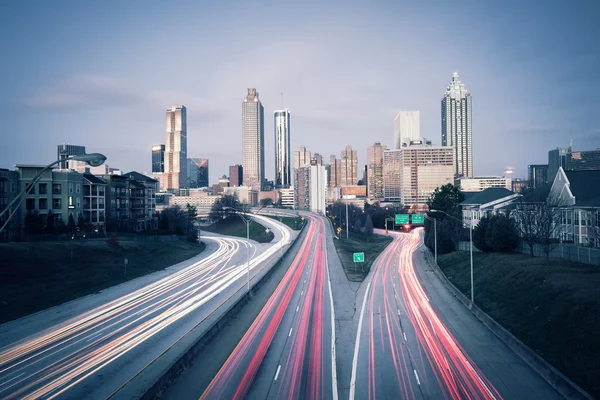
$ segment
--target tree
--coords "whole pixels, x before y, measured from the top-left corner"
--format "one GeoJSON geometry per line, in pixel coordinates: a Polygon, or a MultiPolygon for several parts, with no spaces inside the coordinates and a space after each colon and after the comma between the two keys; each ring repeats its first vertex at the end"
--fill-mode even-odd
{"type": "Polygon", "coordinates": [[[490,218],[486,215],[480,219],[478,224],[473,230],[473,243],[477,249],[483,252],[488,252],[493,249],[488,245],[487,238],[488,231],[490,231],[491,225],[490,218]]]}
{"type": "Polygon", "coordinates": [[[46,220],[45,229],[46,233],[53,234],[55,231],[54,216],[51,209],[50,211],[49,209],[47,216],[46,215],[46,220]]]}
{"type": "Polygon", "coordinates": [[[43,217],[41,217],[37,211],[28,211],[25,217],[25,222],[24,220],[25,228],[25,232],[29,234],[37,234],[42,233],[44,224],[43,223],[43,217]]]}
{"type": "Polygon", "coordinates": [[[270,198],[264,198],[260,200],[260,205],[264,207],[271,205],[273,205],[273,200],[270,198]]]}
{"type": "Polygon", "coordinates": [[[187,239],[189,242],[196,243],[198,242],[198,230],[195,225],[197,217],[197,207],[193,206],[188,203],[186,206],[188,218],[187,227],[187,239]]]}
{"type": "Polygon", "coordinates": [[[227,219],[235,215],[240,208],[240,204],[238,200],[237,195],[223,195],[219,200],[214,203],[209,214],[209,218],[211,222],[216,223],[224,219],[227,219]]]}
{"type": "Polygon", "coordinates": [[[169,231],[169,224],[167,215],[164,211],[160,213],[159,220],[159,230],[167,232],[169,231]]]}
{"type": "Polygon", "coordinates": [[[457,207],[464,199],[463,193],[455,186],[449,183],[446,185],[436,188],[429,198],[428,203],[429,210],[437,210],[445,212],[451,215],[456,215],[457,207]]]}
{"type": "Polygon", "coordinates": [[[511,252],[518,246],[518,234],[515,226],[513,220],[503,214],[499,214],[489,219],[489,225],[486,234],[486,246],[495,252],[511,252]]]}
{"type": "Polygon", "coordinates": [[[366,221],[364,227],[364,233],[367,238],[370,238],[373,234],[373,223],[372,219],[370,215],[367,215],[366,221]]]}
{"type": "Polygon", "coordinates": [[[74,214],[69,214],[68,221],[67,225],[71,231],[75,228],[75,221],[73,215],[74,214]]]}
{"type": "Polygon", "coordinates": [[[85,226],[85,219],[81,213],[78,215],[77,226],[78,231],[83,231],[83,230],[85,226]]]}
{"type": "Polygon", "coordinates": [[[357,218],[353,226],[353,229],[355,233],[361,233],[362,229],[362,224],[360,218],[357,218]]]}

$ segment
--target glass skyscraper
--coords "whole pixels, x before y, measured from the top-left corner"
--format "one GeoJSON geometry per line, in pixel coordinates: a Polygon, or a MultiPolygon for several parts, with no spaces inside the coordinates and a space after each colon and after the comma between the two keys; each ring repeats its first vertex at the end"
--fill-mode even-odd
{"type": "Polygon", "coordinates": [[[174,106],[166,110],[166,138],[164,162],[164,172],[166,176],[166,189],[179,189],[188,187],[187,180],[187,128],[186,107],[182,105],[180,106],[174,106]]]}
{"type": "Polygon", "coordinates": [[[442,146],[453,146],[455,151],[455,177],[473,177],[473,171],[472,142],[471,95],[467,91],[459,79],[459,74],[455,72],[449,85],[441,101],[442,133],[442,146]]]}
{"type": "Polygon", "coordinates": [[[264,108],[259,99],[259,95],[255,88],[248,88],[248,93],[242,103],[242,153],[243,181],[245,186],[249,186],[258,190],[262,189],[264,182],[264,108]]]}
{"type": "Polygon", "coordinates": [[[164,173],[164,163],[165,149],[165,145],[157,145],[152,147],[152,173],[164,173]]]}
{"type": "Polygon", "coordinates": [[[274,111],[275,158],[275,179],[274,183],[276,188],[287,188],[291,186],[290,163],[291,159],[290,154],[290,113],[289,109],[283,109],[274,111]]]}

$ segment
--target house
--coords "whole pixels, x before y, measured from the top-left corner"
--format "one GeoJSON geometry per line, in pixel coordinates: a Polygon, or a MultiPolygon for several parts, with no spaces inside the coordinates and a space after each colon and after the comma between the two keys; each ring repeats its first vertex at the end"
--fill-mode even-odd
{"type": "Polygon", "coordinates": [[[480,220],[484,216],[495,215],[499,213],[508,214],[510,204],[516,200],[520,195],[505,188],[489,188],[479,192],[473,192],[467,196],[464,201],[459,204],[462,211],[462,218],[463,226],[469,226],[471,223],[473,227],[477,226],[480,220]]]}

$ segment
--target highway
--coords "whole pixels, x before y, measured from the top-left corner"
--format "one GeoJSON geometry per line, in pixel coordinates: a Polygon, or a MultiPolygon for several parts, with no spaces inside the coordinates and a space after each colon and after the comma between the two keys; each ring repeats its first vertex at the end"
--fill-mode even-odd
{"type": "Polygon", "coordinates": [[[497,338],[443,287],[425,260],[425,253],[422,246],[422,228],[409,233],[395,234],[395,238],[373,265],[371,278],[361,299],[359,320],[354,352],[349,399],[402,398],[463,399],[497,399],[504,398],[551,399],[560,397],[548,384],[497,338]]]}
{"type": "Polygon", "coordinates": [[[302,398],[337,399],[334,314],[325,242],[327,231],[324,218],[313,214],[303,214],[309,222],[306,237],[285,275],[255,320],[203,394],[201,399],[233,399],[302,398]]]}
{"type": "Polygon", "coordinates": [[[252,216],[274,232],[275,238],[271,244],[263,245],[237,238],[201,235],[213,251],[209,251],[198,261],[134,290],[126,290],[128,283],[106,291],[120,294],[104,302],[107,296],[93,295],[64,305],[79,312],[61,321],[56,321],[55,314],[60,314],[61,306],[0,326],[0,399],[50,399],[57,398],[88,399],[121,398],[118,390],[134,376],[158,359],[179,340],[200,324],[232,296],[246,290],[247,280],[263,273],[267,265],[280,254],[281,249],[291,243],[293,234],[289,228],[272,219],[261,216],[252,216]],[[251,257],[250,264],[246,263],[247,250],[251,257]],[[94,297],[103,298],[100,305],[94,297]]]}

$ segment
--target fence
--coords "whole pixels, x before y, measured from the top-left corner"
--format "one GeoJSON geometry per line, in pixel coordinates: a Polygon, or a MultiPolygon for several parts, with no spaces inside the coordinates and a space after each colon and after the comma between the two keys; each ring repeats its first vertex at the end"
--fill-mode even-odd
{"type": "MultiPolygon", "coordinates": [[[[600,249],[598,248],[583,247],[570,244],[554,244],[550,253],[550,258],[562,259],[598,266],[600,266],[600,249]]],[[[524,242],[520,242],[515,250],[524,254],[530,254],[530,247],[524,242]]],[[[539,244],[534,244],[534,256],[539,257],[547,257],[543,250],[543,246],[539,244]]],[[[470,248],[470,242],[459,242],[458,249],[468,251],[470,248]]],[[[479,251],[474,245],[473,247],[473,251],[479,251]]]]}

